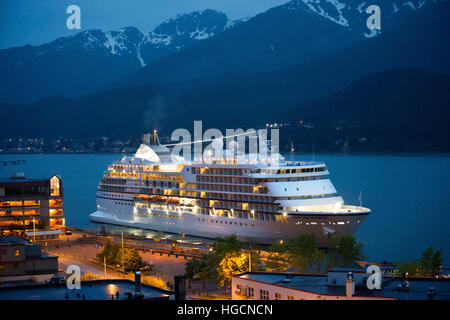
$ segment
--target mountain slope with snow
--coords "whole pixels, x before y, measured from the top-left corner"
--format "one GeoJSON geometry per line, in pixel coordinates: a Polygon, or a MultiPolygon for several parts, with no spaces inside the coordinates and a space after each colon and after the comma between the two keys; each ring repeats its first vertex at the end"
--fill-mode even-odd
{"type": "Polygon", "coordinates": [[[305,5],[313,12],[324,18],[342,26],[351,29],[364,35],[365,37],[370,38],[381,33],[384,28],[390,26],[393,20],[398,19],[403,15],[430,5],[442,0],[351,0],[294,0],[281,7],[293,10],[299,9],[305,5]],[[380,8],[381,14],[382,28],[379,30],[368,30],[366,24],[367,19],[372,13],[365,12],[370,5],[375,5],[380,8]]]}
{"type": "Polygon", "coordinates": [[[26,46],[0,50],[0,102],[27,102],[51,95],[63,95],[74,97],[91,93],[108,88],[126,87],[157,82],[168,83],[176,81],[187,81],[206,77],[214,79],[230,73],[241,74],[253,74],[268,72],[302,64],[337,53],[365,41],[371,41],[407,19],[410,14],[447,1],[445,0],[293,0],[285,4],[268,10],[252,18],[235,21],[230,21],[225,14],[211,10],[179,15],[162,23],[151,32],[145,34],[133,27],[106,32],[97,29],[83,31],[73,36],[60,38],[50,43],[39,46],[26,46]],[[381,30],[369,30],[366,26],[366,21],[370,14],[366,12],[367,7],[374,4],[381,8],[381,30]]]}
{"type": "Polygon", "coordinates": [[[179,15],[162,23],[150,33],[144,34],[134,27],[127,27],[117,30],[106,32],[96,29],[83,31],[73,36],[61,37],[50,43],[38,46],[30,46],[16,47],[0,51],[0,101],[11,101],[24,102],[51,95],[59,95],[76,96],[89,93],[99,89],[144,66],[160,58],[188,47],[199,41],[212,37],[237,25],[241,21],[230,21],[225,14],[212,10],[206,10],[179,15]]]}

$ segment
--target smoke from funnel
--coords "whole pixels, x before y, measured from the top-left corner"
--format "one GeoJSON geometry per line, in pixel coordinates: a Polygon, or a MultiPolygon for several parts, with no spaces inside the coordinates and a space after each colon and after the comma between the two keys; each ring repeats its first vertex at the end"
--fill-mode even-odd
{"type": "Polygon", "coordinates": [[[169,106],[165,98],[161,97],[154,97],[147,102],[147,106],[144,112],[143,117],[143,121],[144,127],[147,132],[152,132],[154,128],[159,131],[163,128],[166,123],[168,115],[168,110],[169,106]]]}

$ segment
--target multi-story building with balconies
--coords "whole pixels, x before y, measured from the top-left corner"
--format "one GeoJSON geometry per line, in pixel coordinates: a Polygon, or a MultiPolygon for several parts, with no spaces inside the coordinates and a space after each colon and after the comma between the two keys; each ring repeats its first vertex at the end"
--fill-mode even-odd
{"type": "MultiPolygon", "coordinates": [[[[9,178],[0,178],[0,236],[13,235],[25,236],[27,233],[34,232],[58,230],[62,232],[65,228],[64,209],[64,193],[61,178],[55,175],[49,178],[43,179],[32,179],[26,178],[24,174],[16,174],[9,178]]],[[[50,237],[55,235],[47,232],[45,236],[50,237]]]]}

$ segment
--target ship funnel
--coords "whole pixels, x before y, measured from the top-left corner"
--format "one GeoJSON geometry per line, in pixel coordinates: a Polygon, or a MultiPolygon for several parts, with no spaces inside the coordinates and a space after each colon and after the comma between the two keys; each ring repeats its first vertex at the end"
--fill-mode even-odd
{"type": "Polygon", "coordinates": [[[153,132],[149,133],[143,135],[143,144],[148,145],[146,146],[154,145],[158,145],[160,144],[158,135],[157,130],[158,129],[154,129],[153,132]]]}

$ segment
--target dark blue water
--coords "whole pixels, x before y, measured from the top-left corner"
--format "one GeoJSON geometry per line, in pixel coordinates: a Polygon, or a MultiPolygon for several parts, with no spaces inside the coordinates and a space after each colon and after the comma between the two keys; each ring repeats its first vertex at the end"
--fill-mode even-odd
{"type": "MultiPolygon", "coordinates": [[[[441,156],[339,155],[316,155],[315,160],[325,160],[331,174],[331,180],[346,202],[350,204],[356,204],[361,190],[363,206],[371,208],[373,212],[365,221],[357,233],[358,240],[364,243],[364,250],[368,259],[377,261],[386,260],[390,261],[420,258],[420,253],[429,246],[443,249],[445,262],[450,264],[450,195],[449,191],[450,173],[450,157],[441,156]]],[[[65,212],[67,225],[85,228],[97,228],[89,223],[88,215],[95,210],[95,196],[97,185],[109,163],[120,159],[120,155],[1,155],[0,160],[26,160],[25,166],[7,167],[0,167],[0,177],[8,176],[15,171],[23,171],[31,178],[47,177],[53,174],[58,174],[62,177],[65,190],[65,212]]],[[[311,156],[296,155],[296,160],[311,160],[311,156]]]]}

